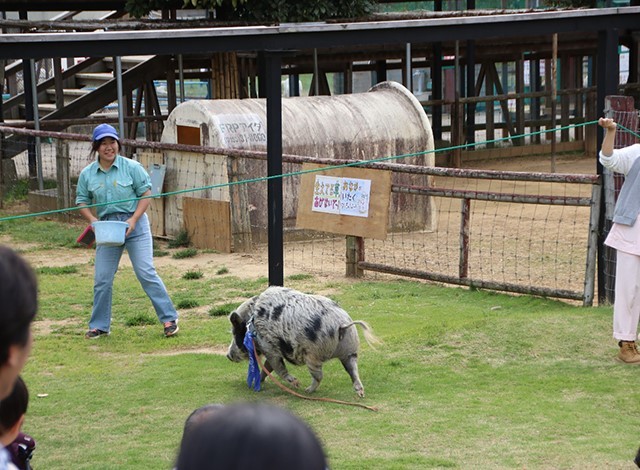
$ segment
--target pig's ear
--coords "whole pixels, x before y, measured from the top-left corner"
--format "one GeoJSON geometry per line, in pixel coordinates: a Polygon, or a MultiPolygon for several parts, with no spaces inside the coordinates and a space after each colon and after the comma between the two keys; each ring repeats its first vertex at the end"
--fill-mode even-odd
{"type": "Polygon", "coordinates": [[[233,326],[238,326],[242,324],[243,322],[242,320],[236,311],[234,311],[230,314],[229,319],[230,321],[233,326]]]}

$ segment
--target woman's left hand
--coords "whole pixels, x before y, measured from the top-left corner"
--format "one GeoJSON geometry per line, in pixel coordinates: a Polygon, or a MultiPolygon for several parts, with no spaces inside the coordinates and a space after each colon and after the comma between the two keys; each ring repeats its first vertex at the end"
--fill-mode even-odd
{"type": "Polygon", "coordinates": [[[136,223],[136,219],[132,218],[127,219],[126,222],[128,225],[128,227],[125,236],[127,236],[135,229],[136,223]]]}

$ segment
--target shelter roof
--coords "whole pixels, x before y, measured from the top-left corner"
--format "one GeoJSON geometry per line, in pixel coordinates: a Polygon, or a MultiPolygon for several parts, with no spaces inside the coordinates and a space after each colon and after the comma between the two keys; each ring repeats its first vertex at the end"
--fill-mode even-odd
{"type": "Polygon", "coordinates": [[[287,23],[271,25],[243,25],[203,21],[145,21],[127,20],[92,22],[31,22],[4,24],[28,30],[27,34],[0,35],[0,58],[71,56],[166,54],[193,54],[223,51],[290,50],[320,48],[360,49],[382,47],[398,47],[407,43],[422,44],[475,40],[486,40],[499,45],[500,38],[513,38],[512,43],[528,41],[556,33],[594,38],[599,30],[616,29],[621,38],[640,28],[640,7],[620,7],[616,8],[554,10],[478,10],[454,12],[413,12],[409,14],[377,15],[364,19],[345,22],[287,23]]]}

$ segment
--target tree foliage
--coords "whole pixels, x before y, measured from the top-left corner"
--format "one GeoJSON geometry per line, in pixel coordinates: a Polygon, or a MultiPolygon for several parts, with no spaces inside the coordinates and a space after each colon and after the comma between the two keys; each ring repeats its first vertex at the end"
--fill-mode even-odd
{"type": "Polygon", "coordinates": [[[182,0],[126,0],[125,9],[128,13],[137,18],[140,18],[147,15],[151,10],[161,10],[181,8],[183,4],[182,0]]]}
{"type": "Polygon", "coordinates": [[[215,10],[217,19],[224,20],[237,20],[267,22],[288,22],[321,21],[336,18],[355,18],[364,16],[371,12],[376,4],[376,0],[232,0],[127,0],[125,9],[132,15],[139,18],[146,15],[152,10],[191,8],[198,8],[215,10]]]}
{"type": "Polygon", "coordinates": [[[543,5],[552,7],[565,8],[597,8],[597,0],[543,0],[543,5]]]}

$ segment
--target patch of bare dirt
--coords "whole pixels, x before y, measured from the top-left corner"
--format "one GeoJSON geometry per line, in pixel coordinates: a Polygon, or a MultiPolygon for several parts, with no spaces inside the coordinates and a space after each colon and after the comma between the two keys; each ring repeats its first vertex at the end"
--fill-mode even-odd
{"type": "Polygon", "coordinates": [[[61,327],[70,326],[77,326],[77,322],[73,320],[54,320],[42,319],[39,315],[32,325],[32,329],[34,336],[43,336],[48,335],[54,330],[61,327]]]}
{"type": "MultiPolygon", "coordinates": [[[[552,159],[548,156],[543,157],[515,157],[507,159],[495,159],[466,162],[464,168],[484,169],[489,170],[552,173],[552,159]]],[[[596,157],[590,158],[582,156],[571,155],[569,156],[560,156],[556,157],[555,166],[555,173],[570,174],[596,174],[597,162],[596,157]]]]}
{"type": "Polygon", "coordinates": [[[227,350],[228,348],[225,346],[215,346],[211,348],[186,349],[174,350],[170,350],[160,351],[149,354],[142,354],[142,356],[174,356],[188,354],[200,354],[217,355],[226,356],[227,350]]]}

